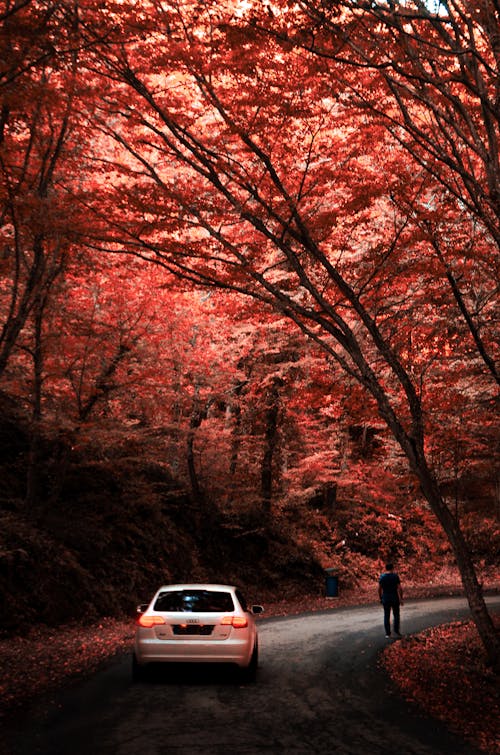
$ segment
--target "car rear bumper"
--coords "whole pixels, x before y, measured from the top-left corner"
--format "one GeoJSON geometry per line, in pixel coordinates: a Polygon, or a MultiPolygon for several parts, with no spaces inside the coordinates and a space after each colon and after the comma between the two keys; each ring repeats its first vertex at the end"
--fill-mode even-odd
{"type": "Polygon", "coordinates": [[[183,663],[229,663],[244,667],[249,665],[253,649],[253,642],[246,638],[242,639],[234,638],[218,641],[191,640],[186,641],[149,639],[136,640],[134,649],[137,662],[141,665],[149,663],[166,663],[170,662],[183,663]]]}

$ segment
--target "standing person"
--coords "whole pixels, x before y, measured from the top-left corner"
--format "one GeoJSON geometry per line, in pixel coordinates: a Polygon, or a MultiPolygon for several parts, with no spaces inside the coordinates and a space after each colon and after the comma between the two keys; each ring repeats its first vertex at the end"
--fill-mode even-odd
{"type": "Polygon", "coordinates": [[[380,575],[378,588],[379,596],[384,609],[384,626],[387,638],[391,637],[391,625],[390,620],[391,608],[393,613],[394,635],[401,638],[400,629],[400,606],[403,605],[403,594],[401,582],[399,576],[395,571],[392,563],[387,563],[385,567],[386,571],[380,575]]]}

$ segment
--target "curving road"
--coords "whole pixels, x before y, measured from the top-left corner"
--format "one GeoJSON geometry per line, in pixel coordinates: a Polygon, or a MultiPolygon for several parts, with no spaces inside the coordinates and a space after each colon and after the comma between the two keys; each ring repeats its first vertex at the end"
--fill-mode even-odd
{"type": "MultiPolygon", "coordinates": [[[[131,683],[129,658],[118,659],[105,671],[61,694],[60,700],[43,701],[24,716],[12,721],[2,738],[8,755],[157,755],[206,753],[210,755],[273,753],[337,753],[353,755],[386,755],[399,752],[408,755],[435,755],[452,752],[456,755],[477,755],[478,751],[448,732],[446,727],[423,716],[397,696],[383,671],[377,667],[377,656],[385,643],[380,606],[364,606],[284,618],[259,620],[260,664],[257,683],[243,686],[234,675],[219,669],[185,669],[168,674],[158,673],[139,685],[131,683]]],[[[402,628],[405,633],[416,633],[429,626],[468,616],[465,600],[458,597],[427,602],[408,601],[402,611],[402,628]]],[[[500,606],[500,597],[490,599],[492,605],[500,606]]]]}

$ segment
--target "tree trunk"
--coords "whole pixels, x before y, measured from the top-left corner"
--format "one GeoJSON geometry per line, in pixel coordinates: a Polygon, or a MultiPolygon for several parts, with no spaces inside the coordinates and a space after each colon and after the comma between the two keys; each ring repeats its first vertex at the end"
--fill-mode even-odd
{"type": "Polygon", "coordinates": [[[234,426],[232,431],[231,450],[229,470],[230,477],[233,478],[236,473],[241,442],[241,408],[238,403],[231,407],[231,412],[234,418],[234,426]]]}
{"type": "Polygon", "coordinates": [[[198,400],[196,398],[191,415],[189,430],[187,437],[187,465],[192,495],[195,502],[201,502],[203,498],[203,493],[199,483],[194,456],[194,444],[196,431],[200,426],[203,420],[207,418],[208,410],[212,401],[208,401],[204,407],[200,407],[198,400]]]}
{"type": "Polygon", "coordinates": [[[270,511],[273,492],[274,462],[275,452],[277,448],[278,436],[279,394],[279,386],[283,383],[280,379],[276,378],[266,396],[265,419],[265,429],[264,452],[262,464],[261,481],[261,494],[266,512],[270,511]]]}
{"type": "Polygon", "coordinates": [[[195,435],[194,431],[190,430],[187,441],[187,464],[192,496],[195,501],[199,501],[201,496],[201,491],[198,480],[194,458],[194,439],[195,435]]]}
{"type": "Polygon", "coordinates": [[[486,606],[481,586],[478,581],[475,569],[470,552],[459,524],[446,505],[438,489],[437,484],[429,470],[420,469],[419,474],[422,490],[444,530],[453,549],[472,616],[488,657],[488,662],[496,673],[500,673],[500,638],[486,606]]]}
{"type": "Polygon", "coordinates": [[[32,415],[26,487],[26,504],[31,508],[39,502],[40,476],[40,452],[42,405],[43,360],[42,339],[42,327],[44,302],[40,295],[37,299],[34,314],[34,340],[32,356],[33,360],[33,388],[32,415]]]}

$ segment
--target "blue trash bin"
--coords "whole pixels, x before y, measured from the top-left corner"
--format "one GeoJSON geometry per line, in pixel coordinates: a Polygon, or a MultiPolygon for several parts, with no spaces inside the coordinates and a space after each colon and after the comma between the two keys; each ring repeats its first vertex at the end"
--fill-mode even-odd
{"type": "Polygon", "coordinates": [[[326,585],[326,596],[331,598],[338,597],[338,585],[339,581],[335,569],[326,569],[325,571],[326,579],[325,577],[326,585]]]}

